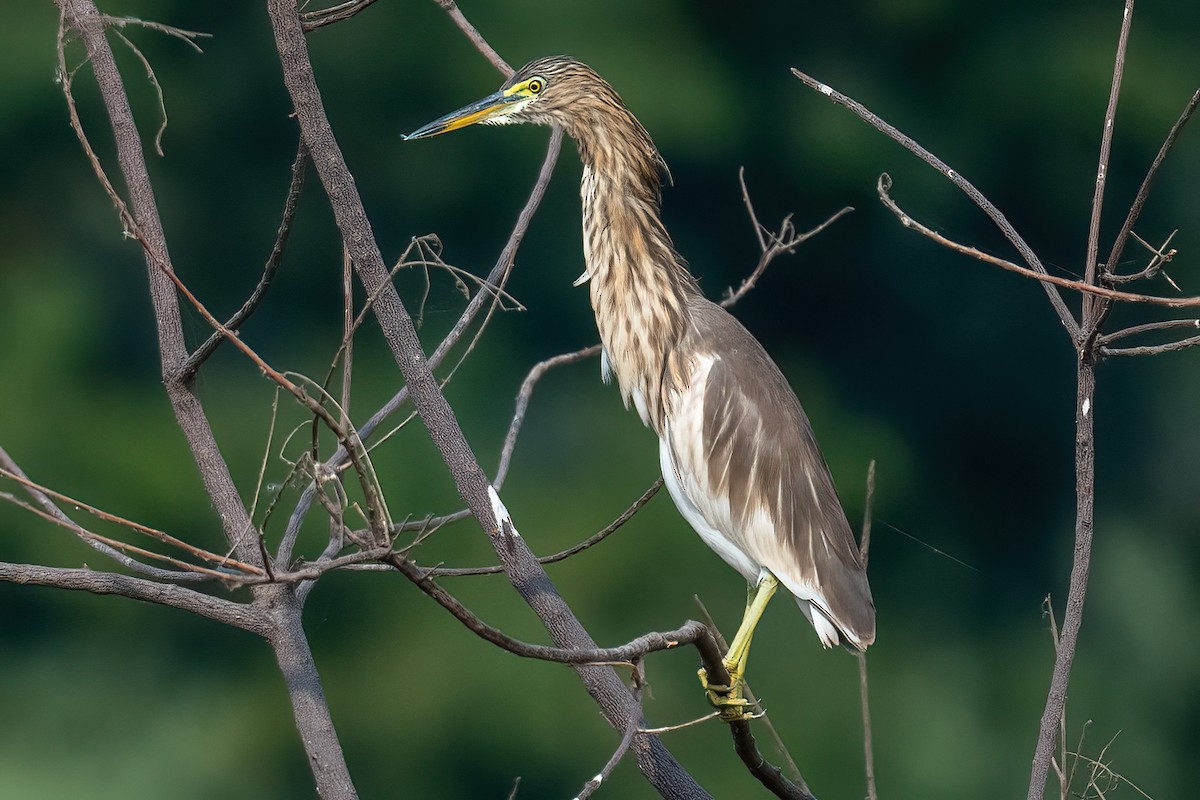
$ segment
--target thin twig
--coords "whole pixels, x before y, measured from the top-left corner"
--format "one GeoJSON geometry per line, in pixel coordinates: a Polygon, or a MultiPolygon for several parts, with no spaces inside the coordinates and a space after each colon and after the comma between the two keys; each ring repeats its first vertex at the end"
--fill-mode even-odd
{"type": "MultiPolygon", "coordinates": [[[[758,698],[746,681],[742,681],[742,691],[750,706],[759,709],[752,717],[762,722],[771,738],[776,750],[785,763],[794,781],[807,793],[808,788],[794,759],[758,698]]],[[[723,653],[729,651],[727,642],[706,606],[698,595],[693,595],[693,599],[698,607],[718,646],[723,653]]],[[[744,731],[740,729],[734,732],[735,739],[749,732],[748,724],[744,731]]],[[[685,727],[691,723],[686,723],[678,727],[685,727]]]]}
{"type": "Polygon", "coordinates": [[[498,488],[502,486],[511,465],[512,454],[519,434],[526,415],[533,391],[537,383],[547,371],[556,367],[577,362],[598,355],[600,351],[600,345],[594,345],[583,349],[558,355],[542,361],[532,367],[523,382],[518,392],[515,410],[502,448],[500,460],[497,470],[495,484],[498,488]]]}
{"type": "Polygon", "coordinates": [[[460,30],[484,57],[499,71],[508,79],[515,71],[491,46],[478,31],[465,17],[454,0],[433,0],[437,5],[447,12],[455,24],[460,30]]]}
{"type": "Polygon", "coordinates": [[[1158,171],[1182,130],[1193,115],[1200,102],[1200,88],[1191,97],[1172,126],[1159,150],[1151,164],[1125,219],[1121,230],[1115,240],[1109,257],[1106,263],[1107,279],[1121,279],[1115,273],[1128,238],[1131,234],[1144,206],[1158,171]]]}
{"type": "MultiPolygon", "coordinates": [[[[1096,357],[1094,343],[1104,311],[1103,303],[1084,299],[1080,324],[1083,340],[1078,342],[1075,441],[1076,503],[1074,546],[1067,598],[1057,651],[1039,727],[1033,756],[1027,800],[1043,800],[1056,731],[1065,712],[1067,696],[1086,597],[1094,534],[1095,490],[1095,419],[1096,357]]],[[[1100,165],[1092,211],[1093,222],[1089,234],[1085,282],[1092,285],[1097,279],[1098,225],[1116,102],[1124,66],[1126,47],[1133,15],[1134,0],[1126,0],[1116,53],[1110,98],[1105,120],[1105,133],[1101,146],[1100,165]]]]}
{"type": "MultiPolygon", "coordinates": [[[[555,128],[551,136],[538,178],[518,216],[509,238],[486,279],[487,284],[499,284],[511,268],[520,245],[543,198],[561,149],[562,131],[555,128]]],[[[291,514],[276,555],[277,560],[284,562],[290,560],[300,528],[316,495],[316,487],[310,483],[302,492],[291,514]]],[[[483,291],[476,293],[451,330],[429,357],[430,369],[436,369],[486,303],[483,291]]],[[[359,428],[360,436],[365,439],[372,436],[376,429],[409,399],[409,388],[406,384],[365,422],[359,428]]],[[[341,447],[324,463],[331,469],[340,469],[346,458],[346,451],[341,447]]],[[[308,594],[302,589],[298,591],[302,597],[308,594]]]]}
{"type": "Polygon", "coordinates": [[[1180,350],[1195,346],[1200,345],[1200,335],[1158,345],[1114,348],[1110,347],[1100,347],[1099,352],[1102,356],[1114,357],[1144,356],[1161,354],[1180,350]]]}
{"type": "MultiPolygon", "coordinates": [[[[627,523],[663,486],[663,480],[659,478],[630,506],[610,524],[578,544],[549,556],[538,558],[539,563],[545,565],[562,561],[599,543],[627,523]]],[[[428,574],[435,577],[454,577],[473,576],[503,572],[503,567],[499,566],[472,568],[449,568],[437,567],[430,570],[428,574]]]]}
{"type": "Polygon", "coordinates": [[[183,587],[129,576],[82,568],[64,568],[0,562],[0,581],[24,585],[36,585],[72,590],[80,590],[102,595],[112,594],[173,607],[262,635],[268,632],[269,624],[262,615],[255,613],[251,606],[219,598],[183,587]]]}
{"type": "MultiPolygon", "coordinates": [[[[188,582],[206,579],[206,577],[194,571],[179,571],[164,569],[146,564],[92,537],[80,536],[81,540],[107,557],[127,568],[150,578],[180,582],[188,582]]],[[[56,505],[52,499],[38,489],[32,482],[22,484],[26,491],[42,509],[45,513],[61,524],[73,530],[78,534],[79,527],[56,505]]],[[[0,446],[0,466],[23,479],[27,479],[27,475],[11,457],[4,448],[0,446]]]]}
{"type": "MultiPolygon", "coordinates": [[[[636,734],[640,732],[638,723],[639,717],[631,715],[630,720],[617,747],[600,772],[586,783],[574,800],[584,800],[593,794],[611,774],[630,747],[636,734]]],[[[644,672],[644,663],[642,659],[637,659],[633,665],[633,684],[631,692],[640,709],[642,700],[645,679],[644,672]]]]}
{"type": "Polygon", "coordinates": [[[121,17],[101,14],[97,15],[107,27],[119,29],[133,25],[166,34],[182,41],[198,53],[203,53],[202,49],[195,40],[201,38],[211,38],[213,34],[188,30],[165,24],[129,16],[121,17]]]}
{"type": "MultiPolygon", "coordinates": [[[[281,219],[274,244],[255,289],[239,309],[225,323],[225,327],[232,331],[237,331],[259,306],[278,271],[288,242],[304,181],[308,159],[307,152],[301,140],[292,165],[291,178],[281,219]]],[[[214,332],[207,340],[194,350],[179,370],[182,380],[190,380],[226,337],[219,332],[214,332]]]]}
{"type": "MultiPolygon", "coordinates": [[[[1146,267],[1133,274],[1116,274],[1105,271],[1101,277],[1105,281],[1114,284],[1128,283],[1151,278],[1158,274],[1165,264],[1171,261],[1177,253],[1176,249],[1167,249],[1171,241],[1178,233],[1178,228],[1170,233],[1163,244],[1156,248],[1150,245],[1134,232],[1130,231],[1129,235],[1151,252],[1152,256],[1146,267]]],[[[1164,273],[1164,277],[1177,291],[1179,287],[1164,273]]]]}
{"type": "Polygon", "coordinates": [[[322,27],[352,18],[365,9],[376,2],[376,0],[349,0],[332,7],[301,13],[302,29],[307,33],[322,27]]]}
{"type": "MultiPolygon", "coordinates": [[[[1035,274],[1047,275],[1047,271],[1040,260],[1003,214],[985,196],[960,174],[908,136],[853,99],[838,92],[797,69],[793,68],[792,73],[806,85],[853,112],[868,123],[939,171],[970,198],[993,222],[1016,249],[1035,274]]],[[[1079,325],[1058,292],[1046,284],[1054,281],[1043,282],[1047,296],[1073,341],[1078,338],[1079,325]]]]}
{"type": "MultiPolygon", "coordinates": [[[[1126,0],[1114,62],[1108,103],[1103,120],[1095,184],[1089,224],[1086,255],[1084,265],[1084,283],[1096,285],[1101,268],[1098,263],[1100,226],[1116,119],[1116,113],[1126,58],[1128,39],[1132,22],[1134,1],[1126,0]]],[[[1103,315],[1099,313],[1101,302],[1094,298],[1084,297],[1081,319],[1082,335],[1089,340],[1093,340],[1098,331],[1097,324],[1103,315]]]]}
{"type": "Polygon", "coordinates": [[[148,59],[137,46],[118,30],[113,32],[131,50],[141,63],[146,71],[146,77],[154,89],[161,118],[160,123],[153,140],[156,155],[163,157],[162,140],[168,125],[168,116],[162,87],[152,66],[148,59]]]}
{"type": "MultiPolygon", "coordinates": [[[[82,501],[51,489],[13,471],[0,467],[0,478],[6,478],[48,497],[86,512],[104,521],[113,523],[180,549],[217,566],[241,570],[253,574],[262,574],[259,567],[202,549],[165,532],[105,511],[82,501]]],[[[51,511],[42,516],[87,536],[100,536],[80,527],[69,519],[61,520],[51,511]]],[[[192,568],[183,562],[167,559],[172,563],[185,568],[192,568]]],[[[114,540],[100,537],[102,541],[115,547],[114,540]]],[[[120,547],[134,549],[129,545],[120,543],[120,547]]],[[[137,552],[144,554],[148,552],[138,548],[137,552]]],[[[167,558],[153,553],[154,557],[167,558]]]]}
{"type": "Polygon", "coordinates": [[[711,642],[711,633],[704,624],[690,620],[674,631],[646,633],[618,647],[580,649],[545,646],[519,640],[486,623],[433,580],[429,573],[394,551],[381,558],[433,599],[473,633],[492,644],[520,657],[573,665],[596,664],[629,664],[650,653],[673,648],[683,644],[698,644],[706,638],[711,642]]]}
{"type": "Polygon", "coordinates": [[[1051,284],[1088,294],[1124,302],[1148,304],[1172,308],[1200,307],[1200,296],[1180,298],[1170,298],[1124,292],[1040,272],[1019,265],[969,246],[958,243],[940,234],[916,220],[900,208],[890,196],[891,177],[885,172],[878,180],[877,190],[881,200],[898,218],[905,227],[914,230],[948,248],[980,261],[994,265],[1046,284],[1051,284]]]}
{"type": "MultiPolygon", "coordinates": [[[[864,765],[867,796],[867,800],[878,800],[873,753],[872,728],[870,711],[867,662],[865,652],[857,654],[863,733],[864,765]]],[[[872,459],[868,466],[862,530],[860,538],[859,553],[864,571],[868,565],[872,526],[873,507],[875,496],[875,479],[876,461],[872,459]]]]}
{"type": "Polygon", "coordinates": [[[743,281],[736,291],[729,287],[721,303],[722,307],[729,308],[740,300],[755,286],[758,280],[776,257],[785,253],[793,254],[797,247],[812,237],[820,233],[846,214],[854,210],[852,207],[844,207],[817,226],[803,233],[796,233],[790,213],[781,223],[778,232],[769,231],[759,223],[744,178],[744,167],[739,172],[739,179],[744,203],[746,207],[760,247],[761,254],[757,265],[743,281]]]}

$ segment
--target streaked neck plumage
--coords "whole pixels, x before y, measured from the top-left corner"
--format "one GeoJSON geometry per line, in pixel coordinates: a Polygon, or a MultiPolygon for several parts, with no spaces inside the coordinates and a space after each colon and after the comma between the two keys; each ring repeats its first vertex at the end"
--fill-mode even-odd
{"type": "Polygon", "coordinates": [[[699,294],[699,288],[676,251],[661,220],[659,190],[663,163],[647,132],[624,106],[595,107],[592,114],[581,115],[566,131],[577,143],[584,169],[581,185],[585,273],[581,280],[589,280],[591,301],[609,367],[616,377],[627,407],[632,399],[644,423],[663,434],[666,396],[676,378],[668,357],[688,326],[688,298],[699,294]]]}

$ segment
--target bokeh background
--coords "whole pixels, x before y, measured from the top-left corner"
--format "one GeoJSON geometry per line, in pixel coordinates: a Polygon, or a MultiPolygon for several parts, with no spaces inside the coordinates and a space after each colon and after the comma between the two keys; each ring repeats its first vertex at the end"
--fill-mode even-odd
{"type": "MultiPolygon", "coordinates": [[[[874,196],[877,175],[890,172],[900,204],[947,235],[1008,257],[1011,250],[975,207],[931,169],[789,75],[794,65],[865,103],[943,157],[990,196],[1058,275],[1079,275],[1121,4],[1114,0],[980,4],[917,0],[813,4],[748,0],[739,4],[462,2],[464,12],[511,63],[568,51],[604,73],[652,133],[674,172],[663,214],[680,248],[711,297],[742,280],[758,257],[737,184],[739,166],[767,225],[792,212],[803,230],[847,204],[858,210],[775,266],[735,311],[789,374],[814,422],[852,521],[861,518],[867,462],[879,461],[871,576],[879,612],[879,638],[870,658],[878,781],[885,797],[1022,797],[1053,655],[1043,597],[1061,610],[1072,551],[1074,353],[1038,285],[946,252],[902,228],[874,196]]],[[[218,527],[160,387],[142,256],[121,231],[70,130],[55,73],[56,8],[46,1],[7,10],[0,43],[0,442],[33,478],[111,511],[220,549],[218,527]]],[[[309,773],[269,649],[251,637],[160,606],[0,584],[0,798],[313,797],[309,773]]],[[[1103,364],[1097,393],[1098,501],[1092,584],[1068,708],[1067,740],[1110,764],[1156,799],[1188,797],[1194,784],[1200,710],[1200,351],[1103,364]]],[[[305,618],[351,770],[364,797],[508,797],[567,797],[601,767],[617,741],[566,667],[521,661],[478,641],[400,578],[378,573],[328,575],[312,594],[305,618]]],[[[449,262],[480,275],[489,269],[537,172],[548,135],[539,129],[478,129],[407,145],[398,135],[494,89],[501,80],[431,1],[382,0],[359,17],[309,37],[326,104],[387,258],[396,258],[414,236],[437,232],[449,262]]],[[[154,65],[171,119],[151,172],[177,269],[213,310],[230,312],[252,288],[272,242],[297,137],[262,4],[106,1],[101,8],[209,33],[202,55],[154,31],[127,31],[154,65]]],[[[656,444],[589,362],[552,372],[537,390],[504,495],[527,541],[546,554],[581,540],[621,512],[657,476],[656,444]]],[[[568,147],[520,254],[510,290],[528,310],[498,316],[447,392],[484,464],[494,466],[518,386],[532,362],[596,339],[584,291],[570,287],[581,268],[576,154],[568,147]]],[[[551,569],[551,576],[598,641],[612,644],[695,617],[694,593],[732,630],[744,603],[742,582],[695,538],[663,495],[604,544],[551,569]]],[[[792,604],[776,602],[756,638],[750,678],[817,795],[831,799],[863,796],[855,662],[823,650],[792,604]]],[[[1150,1],[1137,8],[1116,131],[1101,252],[1106,252],[1149,161],[1200,78],[1200,4],[1150,1]]],[[[310,181],[280,278],[244,335],[273,365],[323,377],[339,336],[339,243],[315,178],[310,181]]],[[[201,395],[248,503],[271,422],[272,387],[233,352],[222,352],[201,374],[201,395]]],[[[1137,231],[1155,243],[1179,227],[1173,275],[1188,294],[1200,293],[1193,248],[1200,222],[1200,141],[1191,129],[1169,159],[1137,231]]],[[[420,515],[457,508],[453,488],[422,428],[409,425],[375,456],[394,513],[420,515]]],[[[669,734],[669,746],[716,797],[760,796],[718,723],[669,734]]],[[[108,567],[87,547],[18,509],[0,503],[0,560],[108,567]]],[[[690,651],[651,658],[647,715],[656,724],[680,723],[706,711],[690,651]]],[[[466,602],[513,635],[542,641],[539,625],[501,577],[446,581],[466,602]]],[[[356,354],[355,419],[363,419],[400,385],[398,371],[369,323],[356,354]]],[[[456,565],[492,563],[485,539],[469,521],[436,534],[421,558],[456,565]]],[[[449,277],[434,273],[421,335],[435,344],[463,305],[449,277]]],[[[147,140],[157,126],[155,94],[135,56],[114,45],[147,140]]],[[[91,138],[113,170],[111,138],[87,70],[75,89],[91,138]]],[[[628,758],[603,796],[644,797],[651,793],[628,758]]],[[[1118,311],[1111,326],[1164,318],[1159,311],[1118,311]]],[[[415,309],[424,285],[415,273],[399,280],[415,309]]],[[[277,438],[266,480],[286,479],[277,438]]],[[[303,418],[284,407],[279,436],[303,418]]],[[[207,332],[193,313],[189,333],[197,343],[207,332]]],[[[1145,262],[1131,245],[1126,270],[1145,262]]]]}

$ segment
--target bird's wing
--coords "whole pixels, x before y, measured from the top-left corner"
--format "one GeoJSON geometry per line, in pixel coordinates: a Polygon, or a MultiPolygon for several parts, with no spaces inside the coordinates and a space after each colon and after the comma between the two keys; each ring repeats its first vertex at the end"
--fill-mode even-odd
{"type": "Polygon", "coordinates": [[[838,632],[850,645],[862,650],[875,639],[875,610],[857,546],[809,423],[790,385],[759,343],[728,312],[705,300],[696,300],[691,310],[695,324],[675,356],[690,363],[678,366],[691,379],[675,399],[670,430],[665,433],[664,450],[669,449],[678,489],[694,509],[680,508],[710,545],[745,575],[746,570],[711,541],[718,536],[752,562],[771,571],[796,597],[826,645],[838,643],[838,632]],[[711,528],[705,532],[692,517],[698,515],[711,528]]]}

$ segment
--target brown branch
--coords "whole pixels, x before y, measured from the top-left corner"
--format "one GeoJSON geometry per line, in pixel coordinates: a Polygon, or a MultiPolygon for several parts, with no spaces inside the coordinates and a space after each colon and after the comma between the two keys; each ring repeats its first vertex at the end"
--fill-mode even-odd
{"type": "MultiPolygon", "coordinates": [[[[620,646],[607,648],[594,647],[578,648],[553,647],[521,641],[486,623],[433,580],[431,574],[394,551],[381,559],[403,575],[446,610],[469,630],[490,643],[519,657],[573,665],[630,664],[650,653],[674,648],[682,644],[698,644],[706,640],[712,644],[711,631],[702,623],[690,620],[674,631],[646,633],[620,646]]],[[[711,646],[716,653],[716,647],[714,642],[711,646]]]]}
{"type": "MultiPolygon", "coordinates": [[[[632,745],[634,737],[639,731],[637,723],[638,717],[631,715],[630,720],[615,751],[598,774],[588,781],[573,800],[585,800],[593,794],[611,774],[632,745]]],[[[633,697],[640,707],[645,683],[643,660],[639,659],[633,663],[632,676],[633,685],[631,691],[633,697]]]]}
{"type": "MultiPolygon", "coordinates": [[[[1093,285],[1097,283],[1101,268],[1098,263],[1100,226],[1116,119],[1116,113],[1122,80],[1133,13],[1133,0],[1126,0],[1113,68],[1109,99],[1103,120],[1097,170],[1088,233],[1087,247],[1084,265],[1084,282],[1093,285]]],[[[1083,301],[1082,334],[1086,340],[1093,340],[1097,332],[1097,323],[1101,320],[1100,303],[1096,298],[1085,296],[1083,301]]]]}
{"type": "Polygon", "coordinates": [[[119,595],[137,600],[166,605],[264,636],[269,626],[251,606],[218,598],[183,587],[129,576],[87,569],[72,569],[0,562],[0,581],[18,584],[42,586],[71,590],[80,590],[102,595],[119,595]]]}
{"type": "MultiPolygon", "coordinates": [[[[868,676],[866,656],[866,652],[857,654],[859,677],[860,701],[862,715],[864,762],[867,800],[878,800],[873,753],[872,730],[869,700],[868,676]]],[[[865,570],[868,564],[872,527],[873,508],[875,496],[875,473],[876,463],[873,458],[868,465],[863,524],[860,538],[859,553],[865,570]]]]}
{"type": "Polygon", "coordinates": [[[1099,353],[1104,356],[1122,357],[1156,355],[1180,350],[1195,346],[1200,345],[1200,335],[1157,345],[1113,348],[1103,346],[1099,348],[1099,353]]]}
{"type": "MultiPolygon", "coordinates": [[[[747,719],[728,721],[735,746],[735,751],[752,774],[778,797],[812,800],[812,796],[796,763],[749,684],[743,680],[742,692],[752,707],[760,709],[752,716],[762,723],[792,773],[795,783],[782,774],[780,770],[767,762],[758,750],[747,719]]],[[[693,597],[698,606],[715,641],[719,653],[728,652],[728,645],[705,605],[697,595],[693,597]]],[[[722,658],[720,661],[720,671],[707,673],[709,682],[727,685],[726,678],[728,674],[722,658]]],[[[705,670],[713,669],[713,665],[706,661],[705,670]]]]}
{"type": "Polygon", "coordinates": [[[455,24],[485,58],[506,78],[510,77],[515,71],[491,46],[478,31],[465,17],[454,0],[433,0],[437,5],[447,12],[455,24]]]}
{"type": "Polygon", "coordinates": [[[1106,345],[1118,340],[1150,332],[1180,328],[1200,328],[1200,319],[1175,319],[1137,325],[1099,336],[1097,342],[1101,345],[1106,345]]]}
{"type": "MultiPolygon", "coordinates": [[[[607,526],[576,545],[548,556],[538,558],[539,563],[546,565],[564,560],[597,544],[623,526],[645,505],[656,495],[663,485],[663,480],[659,478],[630,506],[607,526]]],[[[492,574],[503,572],[503,567],[498,566],[471,568],[451,568],[437,567],[430,570],[428,574],[434,577],[459,577],[492,574]]]]}
{"type": "Polygon", "coordinates": [[[844,215],[854,210],[852,207],[844,207],[817,226],[803,233],[796,233],[790,214],[782,221],[778,232],[769,231],[759,223],[744,178],[744,167],[739,172],[739,179],[744,203],[746,207],[760,247],[761,254],[757,265],[743,281],[736,291],[731,287],[727,288],[725,296],[719,304],[727,309],[739,301],[756,285],[758,280],[776,257],[785,253],[794,254],[797,247],[809,239],[822,232],[844,215]]]}
{"type": "Polygon", "coordinates": [[[301,17],[303,30],[307,33],[328,25],[350,19],[376,2],[376,0],[349,0],[332,7],[302,13],[301,17]]]}
{"type": "MultiPolygon", "coordinates": [[[[464,502],[479,521],[515,589],[539,617],[557,644],[566,648],[589,649],[595,645],[520,536],[466,440],[449,404],[439,390],[408,312],[392,286],[362,201],[331,127],[323,105],[294,0],[268,0],[268,10],[284,78],[304,138],[361,283],[367,294],[379,293],[374,309],[380,328],[405,379],[419,413],[447,467],[464,502]]],[[[659,792],[667,796],[707,796],[656,737],[639,736],[634,745],[641,769],[659,792]]],[[[638,714],[637,706],[612,668],[580,666],[576,671],[610,724],[623,731],[631,714],[638,714]]]]}
{"type": "MultiPolygon", "coordinates": [[[[993,222],[1016,249],[1035,274],[1046,275],[1047,271],[1040,260],[1007,219],[983,194],[960,174],[908,136],[879,117],[857,101],[839,92],[794,68],[791,72],[806,85],[853,112],[866,122],[935,168],[971,199],[993,222]]],[[[1044,281],[1043,286],[1052,305],[1074,342],[1079,336],[1079,324],[1066,306],[1061,295],[1048,285],[1055,281],[1044,281]]]]}
{"type": "Polygon", "coordinates": [[[1163,269],[1164,265],[1170,262],[1178,252],[1175,248],[1167,249],[1171,241],[1178,233],[1178,228],[1170,233],[1161,245],[1157,247],[1152,246],[1131,230],[1129,235],[1146,248],[1151,254],[1151,258],[1146,267],[1134,274],[1113,274],[1105,270],[1101,280],[1115,284],[1127,283],[1152,278],[1162,271],[1165,278],[1178,292],[1179,288],[1163,269]]]}
{"type": "Polygon", "coordinates": [[[1148,304],[1172,308],[1200,307],[1200,297],[1170,298],[1124,292],[1075,280],[1066,279],[1027,268],[969,246],[958,243],[938,233],[914,219],[899,207],[890,196],[891,177],[885,172],[879,178],[877,189],[882,202],[894,213],[905,227],[918,232],[946,247],[975,259],[1047,284],[1051,284],[1096,296],[1124,302],[1148,304]]]}
{"type": "MultiPolygon", "coordinates": [[[[263,574],[262,569],[197,547],[165,532],[104,511],[94,506],[56,491],[33,481],[23,475],[0,467],[0,478],[5,478],[20,484],[32,493],[50,498],[84,511],[102,520],[113,523],[180,549],[194,556],[220,566],[240,570],[252,574],[263,574]]],[[[115,541],[86,530],[68,518],[61,520],[52,511],[42,515],[47,519],[63,525],[86,537],[93,537],[111,546],[118,546],[115,541]]],[[[192,566],[170,559],[171,563],[188,568],[192,566]]],[[[137,552],[144,555],[149,552],[138,548],[137,552]]],[[[130,546],[120,543],[123,549],[130,546]]],[[[151,556],[160,557],[158,553],[151,556]]]]}
{"type": "Polygon", "coordinates": [[[65,60],[65,31],[75,29],[83,40],[114,135],[118,160],[129,197],[128,209],[120,199],[87,144],[83,144],[98,177],[126,225],[133,225],[141,234],[159,345],[160,365],[168,397],[228,541],[241,560],[254,564],[260,555],[247,534],[253,528],[197,396],[179,377],[179,369],[188,359],[180,311],[174,287],[159,265],[170,267],[170,257],[142,149],[142,143],[113,54],[104,35],[106,22],[92,0],[56,0],[62,14],[59,39],[59,66],[71,121],[82,144],[87,142],[70,93],[70,82],[65,60]]]}
{"type": "MultiPolygon", "coordinates": [[[[289,238],[305,176],[307,161],[307,154],[301,141],[292,166],[291,180],[275,242],[255,289],[243,304],[224,324],[228,330],[237,331],[258,307],[278,271],[289,238]]],[[[180,378],[185,381],[190,381],[200,367],[227,337],[216,331],[190,355],[180,369],[180,378]]]]}
{"type": "MultiPolygon", "coordinates": [[[[1066,605],[1054,664],[1034,751],[1027,800],[1043,800],[1056,732],[1063,718],[1087,589],[1094,532],[1095,480],[1095,338],[1098,334],[1099,323],[1105,312],[1104,305],[1094,299],[1083,301],[1080,325],[1084,341],[1079,342],[1077,370],[1075,462],[1076,482],[1076,517],[1073,556],[1066,605]]],[[[1113,83],[1105,119],[1096,191],[1092,208],[1092,225],[1089,234],[1085,283],[1096,283],[1098,273],[1097,256],[1099,219],[1117,95],[1123,72],[1127,44],[1135,0],[1126,0],[1113,69],[1113,83]]]]}
{"type": "Polygon", "coordinates": [[[1137,193],[1119,233],[1114,242],[1112,250],[1106,264],[1106,278],[1119,280],[1123,277],[1114,274],[1128,239],[1141,213],[1159,169],[1172,148],[1183,128],[1191,118],[1200,102],[1200,88],[1190,98],[1172,126],[1149,168],[1137,193]]]}
{"type": "MultiPolygon", "coordinates": [[[[555,129],[552,133],[545,157],[536,182],[515,223],[509,238],[486,279],[486,283],[503,285],[515,261],[516,254],[549,183],[561,148],[562,130],[555,129]]],[[[290,517],[275,558],[284,564],[290,560],[300,528],[316,495],[316,487],[311,483],[302,493],[290,517]]],[[[451,330],[429,358],[430,369],[436,369],[474,319],[485,303],[485,294],[480,290],[470,301],[451,330]]],[[[360,436],[365,439],[370,437],[378,427],[408,400],[410,388],[406,385],[359,427],[360,436]]],[[[340,469],[345,462],[346,451],[340,447],[324,464],[331,470],[340,469]]],[[[464,519],[471,514],[467,511],[449,515],[455,519],[464,519]]],[[[306,596],[309,589],[303,587],[298,591],[302,600],[306,596]]]]}
{"type": "MultiPolygon", "coordinates": [[[[102,554],[129,569],[149,578],[179,582],[189,582],[206,579],[206,576],[192,570],[182,571],[165,569],[146,564],[126,554],[91,535],[81,535],[82,528],[72,521],[51,498],[37,488],[4,448],[0,446],[0,467],[24,480],[19,481],[41,509],[29,509],[48,520],[73,530],[88,545],[102,554]]],[[[15,498],[11,498],[13,502],[20,504],[15,498]]]]}

